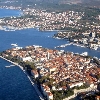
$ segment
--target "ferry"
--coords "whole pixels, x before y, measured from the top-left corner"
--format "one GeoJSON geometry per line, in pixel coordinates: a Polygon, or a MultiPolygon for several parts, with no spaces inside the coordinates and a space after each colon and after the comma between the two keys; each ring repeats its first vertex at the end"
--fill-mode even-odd
{"type": "Polygon", "coordinates": [[[14,46],[18,46],[16,42],[16,44],[11,43],[13,44],[10,45],[14,46]]]}
{"type": "Polygon", "coordinates": [[[79,55],[85,56],[88,56],[88,52],[84,52],[79,55]]]}

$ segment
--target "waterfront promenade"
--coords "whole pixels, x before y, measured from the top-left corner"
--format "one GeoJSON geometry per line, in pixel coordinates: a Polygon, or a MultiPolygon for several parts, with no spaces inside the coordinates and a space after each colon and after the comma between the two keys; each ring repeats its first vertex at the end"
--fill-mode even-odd
{"type": "Polygon", "coordinates": [[[40,100],[44,100],[43,96],[39,90],[38,90],[37,86],[32,80],[25,70],[24,70],[22,66],[21,66],[17,63],[11,61],[1,56],[0,57],[1,58],[17,66],[24,72],[24,75],[25,73],[27,77],[31,83],[35,90],[40,99],[40,100]]]}

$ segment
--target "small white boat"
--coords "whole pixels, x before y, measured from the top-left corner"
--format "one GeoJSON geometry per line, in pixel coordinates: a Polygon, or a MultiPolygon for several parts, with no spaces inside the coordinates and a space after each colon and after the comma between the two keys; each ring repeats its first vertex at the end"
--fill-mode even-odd
{"type": "Polygon", "coordinates": [[[16,66],[14,65],[10,65],[10,67],[16,66]]]}
{"type": "Polygon", "coordinates": [[[11,65],[7,66],[4,67],[9,68],[14,66],[16,65],[11,65]]]}
{"type": "Polygon", "coordinates": [[[10,44],[13,46],[18,46],[17,43],[15,44],[10,44]]]}
{"type": "Polygon", "coordinates": [[[6,66],[4,67],[9,68],[11,66],[6,66]]]}

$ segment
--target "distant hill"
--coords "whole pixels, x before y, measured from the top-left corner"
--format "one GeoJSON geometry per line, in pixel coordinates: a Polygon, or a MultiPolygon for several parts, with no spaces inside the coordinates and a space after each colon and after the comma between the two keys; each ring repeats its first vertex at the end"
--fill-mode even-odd
{"type": "Polygon", "coordinates": [[[1,5],[6,5],[20,6],[26,7],[28,5],[32,7],[34,7],[34,5],[37,5],[37,7],[41,7],[45,8],[49,7],[53,5],[53,6],[56,5],[54,6],[59,5],[65,5],[66,4],[71,5],[75,4],[74,5],[89,6],[87,7],[92,6],[94,7],[95,6],[100,8],[100,0],[4,0],[0,0],[1,1],[0,4],[1,5]],[[7,3],[5,4],[5,1],[7,1],[7,3]],[[13,3],[8,2],[10,1],[13,3]]]}
{"type": "Polygon", "coordinates": [[[100,7],[100,0],[82,0],[82,4],[89,6],[96,6],[100,7]]]}
{"type": "Polygon", "coordinates": [[[93,4],[91,5],[95,4],[93,5],[97,4],[98,6],[98,2],[100,5],[100,0],[21,0],[24,1],[29,1],[33,2],[31,1],[37,2],[46,3],[50,3],[63,4],[86,4],[90,5],[93,4]]]}

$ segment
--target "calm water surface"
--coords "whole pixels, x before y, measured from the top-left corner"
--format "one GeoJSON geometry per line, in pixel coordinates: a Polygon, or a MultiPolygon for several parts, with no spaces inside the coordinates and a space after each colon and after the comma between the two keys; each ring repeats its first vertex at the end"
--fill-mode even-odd
{"type": "MultiPolygon", "coordinates": [[[[19,67],[16,66],[9,68],[4,67],[12,64],[2,59],[0,59],[0,100],[39,100],[39,98],[33,87],[30,82],[26,76],[19,67]]],[[[16,35],[12,32],[10,32],[0,31],[0,51],[1,51],[11,48],[11,45],[9,45],[13,42],[15,42],[20,41],[18,42],[24,41],[20,39],[23,38],[19,36],[20,34],[20,32],[17,32],[16,35]],[[19,39],[17,38],[20,37],[19,39]],[[13,39],[18,39],[16,40],[13,39]]],[[[0,18],[5,17],[15,16],[19,16],[20,15],[20,11],[16,10],[0,9],[0,18]]]]}
{"type": "Polygon", "coordinates": [[[10,65],[10,63],[2,59],[0,59],[0,100],[39,100],[38,96],[35,91],[33,87],[30,83],[30,82],[26,76],[19,67],[16,66],[8,68],[4,67],[10,65]]]}
{"type": "MultiPolygon", "coordinates": [[[[56,33],[56,31],[50,32],[49,31],[43,32],[39,31],[36,29],[23,29],[25,30],[9,31],[0,31],[0,51],[6,50],[7,49],[12,48],[11,45],[11,43],[16,43],[20,46],[24,47],[28,45],[40,45],[46,48],[54,49],[54,47],[64,44],[68,43],[68,41],[67,40],[59,39],[55,39],[51,37],[56,33]]],[[[59,50],[63,50],[76,53],[89,52],[87,53],[91,56],[95,56],[99,58],[100,58],[100,52],[86,48],[73,45],[69,45],[71,46],[68,46],[64,48],[59,48],[59,50]]]]}
{"type": "Polygon", "coordinates": [[[19,10],[16,10],[12,9],[8,10],[10,9],[0,9],[0,18],[7,17],[15,16],[19,16],[23,13],[19,10]]]}

